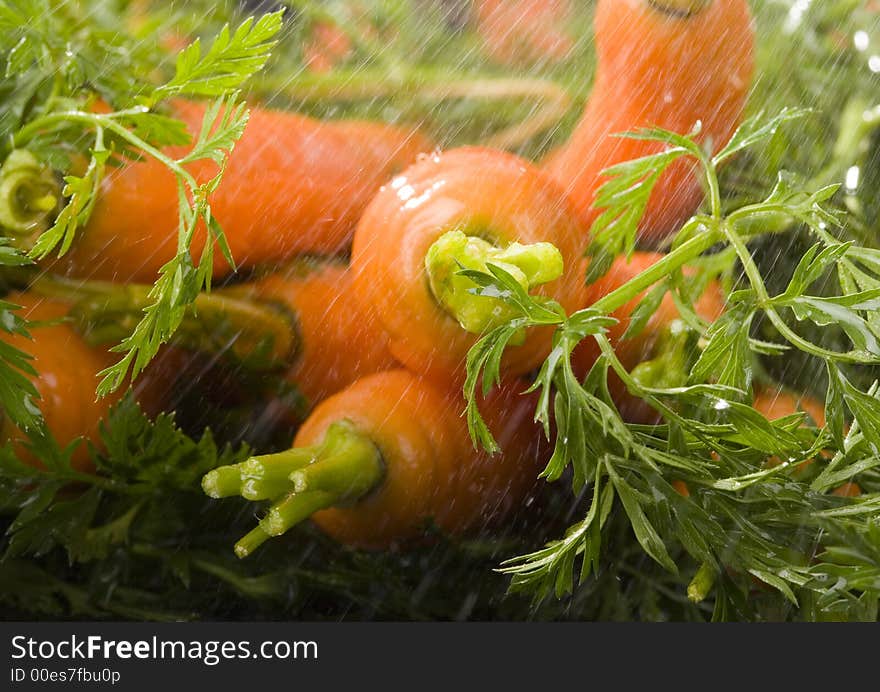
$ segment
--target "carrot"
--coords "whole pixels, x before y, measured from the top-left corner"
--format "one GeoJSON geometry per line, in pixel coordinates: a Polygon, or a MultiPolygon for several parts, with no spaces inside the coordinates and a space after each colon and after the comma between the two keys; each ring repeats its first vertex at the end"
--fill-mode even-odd
{"type": "Polygon", "coordinates": [[[799,395],[780,389],[763,387],[757,388],[751,405],[769,420],[774,420],[803,411],[808,414],[807,423],[811,423],[819,427],[824,427],[826,421],[825,417],[824,404],[818,400],[806,395],[799,395]]]}
{"type": "MultiPolygon", "coordinates": [[[[640,363],[654,358],[662,339],[669,335],[668,327],[680,316],[670,293],[665,294],[658,307],[641,332],[633,338],[624,338],[633,313],[650,288],[611,314],[619,321],[608,328],[608,337],[614,347],[616,354],[626,368],[630,371],[640,363]]],[[[581,295],[582,307],[587,306],[626,283],[662,258],[663,254],[650,252],[635,252],[631,258],[621,257],[616,259],[607,273],[594,283],[584,287],[581,295]]],[[[608,379],[609,390],[622,416],[630,422],[651,423],[658,421],[658,413],[641,399],[630,394],[624,384],[612,370],[608,379]]],[[[713,281],[709,283],[694,305],[696,313],[708,322],[715,321],[723,312],[725,304],[724,294],[719,284],[713,281]]],[[[594,339],[586,339],[579,344],[572,354],[572,364],[578,377],[584,377],[599,356],[599,349],[594,339]]]]}
{"type": "MultiPolygon", "coordinates": [[[[512,154],[485,148],[467,147],[436,154],[408,168],[380,191],[364,212],[356,230],[352,252],[355,292],[371,306],[390,335],[390,350],[409,369],[445,379],[462,374],[466,356],[478,335],[504,318],[506,308],[497,300],[470,294],[475,284],[457,274],[461,266],[484,269],[488,260],[505,267],[527,289],[543,282],[539,292],[551,296],[570,309],[576,305],[580,281],[577,271],[562,271],[577,265],[585,232],[554,183],[534,166],[512,154]]],[[[537,366],[549,350],[551,330],[531,330],[522,343],[506,350],[502,366],[512,374],[521,374],[537,366]]]]}
{"type": "MultiPolygon", "coordinates": [[[[79,439],[97,443],[100,423],[106,416],[111,406],[119,400],[121,393],[98,399],[95,395],[99,372],[113,362],[112,355],[102,349],[88,345],[66,319],[71,305],[61,301],[46,299],[27,293],[14,293],[4,299],[21,307],[20,314],[30,322],[31,339],[18,335],[3,334],[2,340],[31,356],[31,364],[39,374],[32,379],[39,396],[38,405],[48,430],[62,448],[79,439]]],[[[26,436],[8,421],[4,420],[0,437],[12,441],[18,455],[24,462],[40,467],[42,462],[25,447],[26,436]]],[[[147,382],[157,382],[148,376],[139,387],[137,397],[149,412],[154,412],[159,403],[156,393],[147,382]]],[[[80,443],[73,452],[70,462],[75,469],[87,472],[93,470],[88,446],[80,443]]]]}
{"type": "MultiPolygon", "coordinates": [[[[663,144],[612,136],[618,133],[654,126],[681,133],[689,133],[699,121],[703,127],[697,140],[716,152],[727,142],[740,122],[753,74],[754,29],[746,0],[599,0],[593,25],[598,63],[595,82],[582,117],[568,142],[545,161],[546,169],[565,187],[585,225],[590,226],[601,211],[592,207],[597,189],[603,181],[601,171],[609,166],[661,151],[663,144]]],[[[679,227],[693,212],[702,198],[701,186],[690,162],[682,160],[671,165],[654,188],[639,231],[645,241],[658,241],[679,227]]]]}
{"type": "MultiPolygon", "coordinates": [[[[781,388],[762,386],[757,386],[753,397],[752,406],[767,419],[771,421],[801,412],[807,413],[803,425],[815,425],[822,428],[825,424],[824,403],[807,395],[799,395],[781,388]]],[[[796,472],[803,472],[809,468],[814,460],[810,459],[800,463],[795,467],[796,472]]],[[[771,468],[778,466],[783,462],[777,457],[773,455],[766,460],[766,465],[771,468]]]]}
{"type": "Polygon", "coordinates": [[[572,0],[477,0],[473,10],[476,28],[483,41],[485,50],[494,61],[507,65],[514,65],[525,62],[547,62],[555,64],[564,60],[574,48],[575,42],[568,27],[573,13],[572,0]]]}
{"type": "Polygon", "coordinates": [[[832,495],[840,497],[852,498],[861,496],[862,492],[861,487],[856,483],[850,482],[842,485],[834,489],[831,493],[832,495]]]}
{"type": "Polygon", "coordinates": [[[687,498],[691,495],[689,487],[686,482],[679,479],[672,482],[671,484],[674,489],[677,493],[683,497],[687,498]]]}
{"type": "MultiPolygon", "coordinates": [[[[199,294],[162,356],[167,363],[156,367],[156,372],[181,365],[201,354],[251,372],[279,371],[313,404],[342,389],[360,377],[398,366],[388,348],[388,337],[378,321],[354,295],[350,270],[340,259],[311,259],[294,262],[287,268],[251,281],[199,294]]],[[[65,297],[73,301],[72,313],[80,331],[91,344],[113,344],[123,338],[149,302],[149,285],[140,284],[119,284],[95,281],[71,281],[42,277],[34,282],[31,289],[48,296],[65,297]]],[[[199,367],[212,367],[206,362],[199,367]]]]}
{"type": "Polygon", "coordinates": [[[361,377],[396,367],[396,362],[388,349],[388,337],[378,322],[354,296],[350,269],[341,263],[323,262],[316,267],[309,267],[301,263],[290,272],[272,274],[240,290],[260,301],[276,301],[293,313],[299,334],[297,350],[284,376],[313,404],[341,390],[361,377]]]}
{"type": "Polygon", "coordinates": [[[250,499],[271,499],[274,503],[260,525],[237,544],[236,553],[243,558],[271,536],[278,535],[310,516],[324,532],[338,541],[354,546],[381,549],[418,536],[430,520],[442,531],[457,535],[480,527],[519,505],[534,483],[544,456],[542,438],[531,420],[535,401],[518,395],[516,388],[495,389],[483,407],[505,453],[492,458],[473,448],[460,409],[460,393],[437,385],[401,369],[368,376],[319,404],[298,432],[292,450],[249,460],[243,464],[215,469],[203,478],[203,489],[213,498],[240,494],[250,499]]]}
{"type": "MultiPolygon", "coordinates": [[[[210,198],[213,214],[224,229],[233,256],[240,267],[279,261],[302,253],[333,254],[347,250],[356,221],[375,192],[390,177],[433,146],[415,130],[364,122],[322,122],[292,113],[253,107],[245,131],[229,158],[222,183],[210,198]]],[[[124,281],[152,282],[161,266],[176,254],[178,204],[175,177],[163,164],[151,158],[112,170],[105,178],[92,216],[66,256],[54,263],[53,271],[77,277],[124,281]]],[[[206,107],[203,103],[180,101],[174,102],[174,116],[184,120],[193,134],[199,129],[206,107]]],[[[200,183],[209,180],[217,171],[212,161],[198,161],[189,170],[200,183]]],[[[216,252],[214,270],[218,276],[231,270],[220,252],[216,252]]],[[[205,231],[201,228],[190,249],[197,257],[205,243],[205,231]]],[[[169,152],[180,156],[187,148],[170,148],[169,152]]]]}
{"type": "Polygon", "coordinates": [[[338,26],[329,22],[316,22],[302,49],[303,62],[309,71],[319,74],[328,72],[351,56],[353,47],[350,37],[338,26]]]}

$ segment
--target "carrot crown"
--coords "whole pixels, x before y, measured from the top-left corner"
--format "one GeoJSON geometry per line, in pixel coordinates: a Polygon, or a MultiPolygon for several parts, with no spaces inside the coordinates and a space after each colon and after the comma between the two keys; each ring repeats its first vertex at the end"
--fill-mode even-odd
{"type": "Polygon", "coordinates": [[[255,529],[239,540],[235,547],[236,556],[244,558],[271,537],[280,535],[321,509],[357,502],[381,484],[385,471],[381,454],[371,439],[345,419],[329,426],[322,442],[315,446],[295,448],[279,453],[253,457],[242,463],[213,469],[203,477],[202,486],[205,493],[214,498],[239,495],[251,501],[273,500],[268,512],[255,529]]]}
{"type": "Polygon", "coordinates": [[[33,234],[45,230],[52,213],[57,207],[61,198],[61,189],[58,181],[50,169],[42,165],[31,152],[23,149],[16,149],[10,153],[0,168],[0,227],[13,235],[19,236],[33,234]]]}
{"type": "Polygon", "coordinates": [[[490,263],[508,272],[526,292],[538,285],[555,280],[561,276],[564,268],[562,254],[553,244],[545,242],[523,245],[515,242],[502,249],[478,237],[470,236],[457,230],[445,233],[429,248],[425,258],[425,266],[431,291],[437,302],[468,332],[481,333],[511,319],[513,312],[509,305],[499,298],[477,293],[477,285],[460,271],[464,269],[488,271],[487,264],[490,263]]]}

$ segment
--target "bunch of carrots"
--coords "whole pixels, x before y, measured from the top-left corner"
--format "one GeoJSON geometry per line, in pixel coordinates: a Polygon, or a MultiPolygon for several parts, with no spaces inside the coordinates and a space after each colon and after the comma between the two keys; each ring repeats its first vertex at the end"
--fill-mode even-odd
{"type": "MultiPolygon", "coordinates": [[[[416,128],[361,121],[325,122],[252,104],[250,120],[210,201],[237,264],[237,276],[221,254],[215,255],[214,277],[229,281],[188,318],[182,333],[134,383],[135,393],[148,411],[162,410],[186,349],[197,348],[223,318],[262,326],[268,309],[275,326],[274,361],[284,366],[261,376],[286,380],[301,391],[310,405],[305,422],[290,420],[291,448],[211,471],[202,480],[210,497],[239,496],[269,505],[253,529],[234,546],[240,558],[308,518],[334,539],[356,546],[383,549],[417,538],[429,523],[451,535],[483,528],[522,505],[548,459],[549,445],[533,419],[534,401],[521,393],[551,348],[550,331],[534,330],[513,340],[502,361],[503,382],[484,397],[481,408],[502,452],[494,456],[474,448],[461,409],[467,354],[481,333],[505,320],[503,303],[480,293],[462,270],[501,266],[526,290],[549,296],[571,311],[588,306],[661,257],[662,241],[693,213],[703,197],[698,180],[684,162],[668,168],[652,194],[639,234],[645,250],[617,260],[601,280],[585,285],[586,255],[603,168],[658,151],[658,143],[614,137],[618,133],[654,125],[686,134],[700,121],[702,144],[718,151],[740,122],[752,77],[753,30],[746,0],[599,0],[594,22],[598,72],[582,117],[567,143],[537,162],[478,145],[443,151],[416,128]]],[[[113,401],[94,397],[97,373],[108,364],[108,336],[93,325],[138,308],[137,293],[176,252],[177,194],[173,174],[152,158],[115,167],[104,181],[91,218],[63,259],[45,262],[44,270],[68,284],[37,282],[30,291],[6,297],[36,322],[31,339],[9,337],[34,358],[35,380],[46,425],[61,445],[97,440],[98,424],[113,401]],[[71,300],[59,296],[58,285],[75,285],[71,300]]],[[[562,32],[567,2],[476,2],[475,15],[490,52],[504,60],[521,50],[528,60],[538,51],[555,60],[575,39],[562,32]],[[528,26],[511,24],[512,17],[535,16],[528,26]]],[[[670,370],[670,327],[680,316],[667,294],[638,338],[626,338],[627,325],[638,299],[616,311],[609,336],[624,366],[649,379],[670,370]]],[[[753,406],[772,419],[804,409],[822,426],[822,407],[809,399],[769,390],[758,393],[753,406]]],[[[611,391],[621,412],[633,422],[652,422],[657,414],[611,378],[611,391]]],[[[711,282],[695,304],[699,317],[711,322],[725,310],[722,288],[711,282]]],[[[195,134],[206,109],[200,102],[178,100],[173,111],[195,134]]],[[[573,356],[578,375],[584,378],[599,355],[588,339],[573,356]]],[[[190,164],[197,181],[209,181],[217,171],[211,161],[190,164]]],[[[30,464],[24,435],[7,424],[3,435],[16,441],[30,464]]],[[[189,249],[197,255],[209,238],[203,227],[189,249]]],[[[88,471],[88,455],[82,443],[73,461],[88,471]]],[[[334,48],[314,60],[318,70],[338,52],[334,48]]]]}

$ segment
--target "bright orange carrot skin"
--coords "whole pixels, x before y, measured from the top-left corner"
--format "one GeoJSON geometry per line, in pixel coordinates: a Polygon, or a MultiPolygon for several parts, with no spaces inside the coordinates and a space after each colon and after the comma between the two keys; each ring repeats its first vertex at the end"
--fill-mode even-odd
{"type": "MultiPolygon", "coordinates": [[[[551,296],[570,309],[576,306],[581,278],[577,268],[586,233],[555,183],[534,166],[513,155],[489,148],[465,147],[430,156],[407,169],[379,192],[365,211],[356,231],[352,252],[355,291],[371,305],[390,335],[392,354],[408,368],[442,380],[463,376],[465,358],[478,336],[464,331],[453,316],[446,312],[435,299],[428,284],[424,263],[426,252],[439,237],[450,230],[460,230],[503,246],[515,241],[525,244],[546,241],[555,244],[562,254],[566,270],[562,278],[539,287],[536,292],[551,296]]],[[[551,330],[531,330],[522,345],[508,347],[502,365],[509,374],[521,374],[537,366],[549,350],[551,330]]]]}
{"type": "MultiPolygon", "coordinates": [[[[210,200],[214,215],[223,228],[236,263],[243,267],[280,261],[302,253],[332,254],[347,250],[359,215],[380,186],[433,145],[414,130],[365,122],[323,122],[292,113],[252,107],[249,123],[229,159],[223,181],[210,200]]],[[[175,255],[177,239],[177,189],[173,173],[152,158],[111,171],[105,179],[92,217],[67,254],[54,268],[68,275],[108,280],[152,282],[161,266],[175,255]]],[[[206,107],[203,103],[180,101],[174,103],[175,116],[186,122],[192,132],[198,132],[206,107]]],[[[213,162],[199,161],[188,168],[200,183],[208,180],[217,172],[213,162]]],[[[228,274],[230,268],[218,250],[213,267],[216,275],[228,274]]],[[[197,258],[205,242],[204,229],[200,229],[191,249],[197,258]]],[[[176,148],[171,151],[178,156],[186,149],[176,148]]]]}
{"type": "MultiPolygon", "coordinates": [[[[32,339],[16,335],[2,335],[4,341],[32,356],[31,363],[40,375],[32,379],[40,398],[37,402],[49,430],[62,448],[80,437],[92,441],[98,440],[99,424],[119,395],[97,399],[95,391],[99,381],[97,373],[112,363],[112,356],[102,350],[90,347],[70,325],[62,321],[68,313],[70,306],[62,302],[39,298],[26,293],[16,293],[4,298],[10,302],[21,306],[20,315],[33,323],[30,328],[32,339]]],[[[3,438],[13,440],[21,458],[31,464],[40,465],[40,461],[23,446],[25,436],[7,421],[3,421],[3,438]]],[[[90,471],[92,466],[87,445],[81,443],[72,455],[72,466],[83,471],[90,471]]]]}
{"type": "Polygon", "coordinates": [[[505,390],[485,401],[484,411],[494,411],[488,420],[505,452],[492,458],[473,450],[461,412],[460,391],[450,392],[401,369],[368,376],[318,405],[296,435],[295,447],[320,443],[330,424],[347,419],[377,445],[385,466],[385,475],[378,488],[349,507],[326,509],[312,516],[321,529],[336,540],[354,546],[381,549],[417,536],[431,519],[443,531],[455,534],[481,525],[518,505],[535,482],[540,468],[540,437],[531,421],[534,402],[524,397],[517,399],[505,390]]]}
{"type": "MultiPolygon", "coordinates": [[[[763,387],[756,387],[753,399],[752,406],[769,420],[774,420],[801,412],[808,413],[803,424],[823,427],[826,421],[825,417],[824,404],[820,401],[808,395],[799,395],[793,392],[780,388],[763,387]]],[[[814,461],[808,460],[797,465],[796,471],[801,472],[809,468],[814,461]]],[[[767,466],[772,467],[778,466],[782,461],[774,455],[767,460],[767,466]]]]}
{"type": "MultiPolygon", "coordinates": [[[[704,9],[689,18],[657,8],[663,3],[644,0],[599,0],[594,25],[598,64],[595,82],[582,118],[568,142],[547,160],[546,168],[568,192],[585,224],[591,225],[601,211],[592,207],[598,187],[605,179],[599,174],[606,167],[663,150],[662,144],[616,137],[612,135],[653,125],[686,135],[698,121],[703,125],[698,140],[716,152],[727,142],[741,120],[754,68],[754,29],[746,0],[714,0],[704,9]]],[[[672,165],[658,182],[650,201],[639,232],[644,240],[657,241],[675,230],[696,210],[703,193],[692,163],[682,160],[672,165]]]]}
{"type": "Polygon", "coordinates": [[[806,422],[823,428],[826,421],[825,416],[824,403],[808,395],[799,395],[785,390],[768,388],[757,388],[753,401],[752,406],[768,419],[773,420],[800,412],[806,412],[809,418],[806,422]]]}
{"type": "Polygon", "coordinates": [[[514,65],[525,62],[539,62],[558,63],[565,59],[573,49],[575,44],[573,36],[567,30],[573,13],[572,0],[479,0],[473,5],[477,29],[483,40],[485,50],[497,62],[508,65],[514,65]]]}
{"type": "Polygon", "coordinates": [[[850,482],[842,485],[834,489],[831,493],[832,495],[840,497],[853,498],[861,496],[862,492],[861,487],[856,483],[850,482]]]}
{"type": "Polygon", "coordinates": [[[258,281],[249,289],[255,297],[280,303],[293,312],[299,334],[299,350],[285,376],[313,404],[341,390],[361,377],[397,367],[388,345],[388,337],[378,320],[354,296],[350,269],[341,263],[327,262],[317,267],[296,268],[289,274],[274,274],[258,281]]]}

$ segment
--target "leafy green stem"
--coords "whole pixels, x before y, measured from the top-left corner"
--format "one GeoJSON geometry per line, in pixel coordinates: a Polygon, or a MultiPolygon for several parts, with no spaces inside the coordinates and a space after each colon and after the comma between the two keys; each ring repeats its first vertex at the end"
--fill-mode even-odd
{"type": "Polygon", "coordinates": [[[719,240],[719,235],[714,231],[704,227],[702,231],[677,247],[658,261],[618,288],[607,294],[591,305],[593,309],[602,313],[609,314],[626,304],[656,283],[666,278],[673,272],[701,255],[719,240]]]}
{"type": "Polygon", "coordinates": [[[73,122],[110,131],[119,136],[139,150],[162,163],[193,188],[198,186],[197,181],[177,160],[165,154],[159,149],[153,146],[117,121],[119,117],[148,114],[149,110],[143,106],[107,114],[91,113],[78,110],[53,113],[33,121],[19,131],[14,138],[16,146],[21,146],[34,136],[47,128],[60,123],[73,122]]]}

